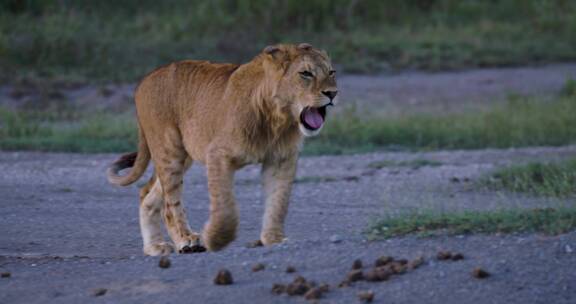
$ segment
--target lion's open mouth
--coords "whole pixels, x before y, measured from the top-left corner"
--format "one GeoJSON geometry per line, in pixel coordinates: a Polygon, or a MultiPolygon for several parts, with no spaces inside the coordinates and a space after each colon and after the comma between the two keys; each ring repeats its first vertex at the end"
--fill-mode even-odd
{"type": "Polygon", "coordinates": [[[303,126],[307,129],[312,131],[317,130],[321,128],[325,120],[326,112],[326,107],[330,104],[320,107],[305,107],[302,111],[300,115],[300,120],[303,126]]]}

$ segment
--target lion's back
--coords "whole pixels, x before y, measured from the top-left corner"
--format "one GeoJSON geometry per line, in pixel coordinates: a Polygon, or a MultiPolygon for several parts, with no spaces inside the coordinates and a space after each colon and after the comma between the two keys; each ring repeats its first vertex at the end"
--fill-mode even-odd
{"type": "Polygon", "coordinates": [[[175,110],[181,109],[180,103],[195,103],[205,101],[213,101],[218,99],[219,95],[223,93],[231,74],[238,68],[238,65],[232,64],[228,64],[212,63],[208,61],[203,61],[185,60],[159,67],[148,74],[142,79],[137,88],[135,94],[135,101],[139,112],[152,111],[152,115],[156,116],[166,114],[175,114],[175,110]]]}

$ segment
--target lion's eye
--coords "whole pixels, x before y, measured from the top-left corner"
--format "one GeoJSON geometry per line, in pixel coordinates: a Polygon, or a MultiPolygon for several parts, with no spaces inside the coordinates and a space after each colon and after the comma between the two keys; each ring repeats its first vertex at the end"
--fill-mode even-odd
{"type": "Polygon", "coordinates": [[[336,71],[334,70],[330,70],[329,72],[329,76],[334,76],[336,73],[336,71]]]}
{"type": "Polygon", "coordinates": [[[302,71],[298,73],[302,76],[300,77],[307,78],[312,78],[315,76],[309,71],[302,71]]]}

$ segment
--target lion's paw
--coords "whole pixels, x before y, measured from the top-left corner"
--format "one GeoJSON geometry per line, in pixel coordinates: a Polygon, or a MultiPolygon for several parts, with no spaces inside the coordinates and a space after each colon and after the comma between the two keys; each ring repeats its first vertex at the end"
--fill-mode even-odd
{"type": "Polygon", "coordinates": [[[287,241],[283,233],[266,233],[261,235],[261,240],[263,244],[263,245],[267,246],[287,241]]]}
{"type": "Polygon", "coordinates": [[[155,243],[145,246],[143,251],[145,255],[154,256],[163,256],[168,255],[174,251],[174,248],[172,244],[167,242],[158,242],[160,243],[155,243]]]}
{"type": "Polygon", "coordinates": [[[189,237],[188,238],[188,239],[179,246],[178,253],[183,254],[195,253],[199,253],[207,251],[206,247],[202,244],[199,236],[198,235],[194,235],[189,237]]]}

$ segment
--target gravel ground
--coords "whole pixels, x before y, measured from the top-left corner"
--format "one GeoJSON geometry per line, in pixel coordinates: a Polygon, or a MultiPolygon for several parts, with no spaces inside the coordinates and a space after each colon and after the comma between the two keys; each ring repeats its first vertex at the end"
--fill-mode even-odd
{"type": "MultiPolygon", "coordinates": [[[[357,291],[371,289],[376,293],[374,303],[572,303],[576,295],[576,232],[553,237],[538,235],[502,235],[442,236],[431,238],[402,237],[384,241],[366,241],[362,233],[372,219],[381,214],[420,208],[443,210],[482,210],[506,207],[537,207],[575,205],[574,199],[558,200],[507,193],[495,193],[475,187],[475,181],[491,170],[505,164],[539,160],[560,159],[576,155],[576,145],[570,147],[418,153],[378,153],[350,156],[329,156],[302,158],[287,223],[288,242],[273,247],[248,249],[244,244],[258,238],[262,211],[258,166],[247,167],[236,174],[236,194],[241,216],[239,239],[222,252],[171,256],[172,268],[158,268],[158,259],[142,256],[138,222],[137,186],[119,188],[108,185],[104,176],[104,167],[118,155],[95,155],[0,152],[0,272],[11,272],[11,278],[0,278],[0,303],[75,303],[93,301],[112,303],[238,303],[305,302],[300,298],[273,295],[270,291],[273,283],[288,283],[297,274],[332,287],[321,301],[328,303],[355,303],[357,291]],[[428,261],[420,268],[382,283],[358,283],[351,287],[337,289],[336,285],[344,278],[354,259],[361,258],[367,266],[379,255],[413,258],[424,254],[428,261]],[[436,160],[442,164],[415,169],[401,166],[372,169],[369,164],[378,161],[408,161],[418,159],[436,160]],[[212,280],[219,268],[230,268],[236,283],[229,286],[214,286],[212,280]],[[465,260],[456,262],[439,262],[431,258],[441,249],[463,252],[465,260]],[[482,281],[469,274],[478,265],[493,274],[482,281]],[[253,273],[250,268],[256,263],[266,264],[266,270],[253,273]],[[292,264],[297,270],[296,274],[286,274],[283,269],[292,264]]],[[[184,197],[192,228],[200,229],[207,218],[208,208],[205,175],[201,166],[194,166],[186,177],[184,197]]]]}

